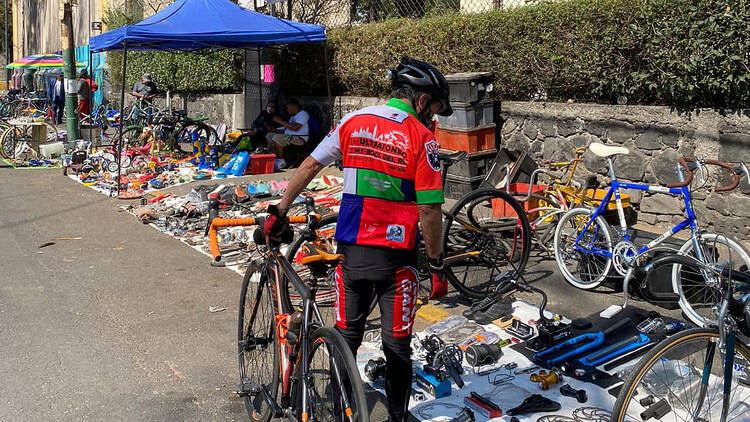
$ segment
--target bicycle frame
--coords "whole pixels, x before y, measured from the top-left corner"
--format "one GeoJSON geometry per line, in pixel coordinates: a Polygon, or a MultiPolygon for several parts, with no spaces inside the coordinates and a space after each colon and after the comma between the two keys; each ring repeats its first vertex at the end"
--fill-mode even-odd
{"type": "MultiPolygon", "coordinates": [[[[309,338],[315,317],[319,325],[323,325],[323,319],[315,301],[315,289],[307,285],[300,277],[278,248],[272,248],[266,255],[264,267],[261,271],[261,277],[265,277],[266,282],[270,282],[275,295],[276,305],[280,311],[274,315],[274,333],[279,340],[280,356],[281,397],[279,401],[283,404],[292,404],[292,377],[295,366],[302,362],[301,375],[298,381],[301,390],[302,420],[306,420],[310,401],[308,379],[309,369],[309,362],[306,358],[309,354],[309,338]],[[286,309],[286,305],[280,295],[283,279],[287,278],[299,293],[302,300],[302,307],[303,317],[299,336],[295,344],[290,344],[286,339],[287,330],[283,327],[283,323],[290,317],[291,309],[286,309]]],[[[291,406],[286,406],[282,409],[278,402],[272,397],[265,387],[259,386],[266,401],[273,410],[275,418],[285,416],[291,421],[295,421],[291,406]]],[[[345,409],[350,409],[350,405],[336,360],[331,358],[332,371],[335,375],[345,409]]],[[[257,294],[251,318],[253,318],[260,304],[256,301],[261,297],[257,294]]],[[[263,288],[261,283],[258,288],[263,288]]],[[[262,278],[260,283],[264,282],[262,278]]]]}
{"type": "MultiPolygon", "coordinates": [[[[693,209],[690,195],[689,186],[678,188],[671,188],[662,186],[648,185],[621,182],[617,180],[611,158],[608,158],[609,171],[611,180],[611,185],[605,196],[592,214],[584,228],[577,237],[575,243],[575,249],[582,252],[609,258],[613,257],[613,252],[598,248],[587,248],[578,244],[598,216],[602,215],[614,195],[620,226],[620,234],[625,241],[630,242],[630,238],[622,204],[620,193],[621,188],[661,193],[682,197],[684,201],[687,217],[686,219],[647,244],[638,249],[637,255],[627,257],[634,258],[648,252],[675,234],[690,227],[695,252],[699,260],[703,260],[702,250],[699,246],[699,229],[693,209]]],[[[680,170],[679,174],[682,180],[682,174],[680,170]]]]}

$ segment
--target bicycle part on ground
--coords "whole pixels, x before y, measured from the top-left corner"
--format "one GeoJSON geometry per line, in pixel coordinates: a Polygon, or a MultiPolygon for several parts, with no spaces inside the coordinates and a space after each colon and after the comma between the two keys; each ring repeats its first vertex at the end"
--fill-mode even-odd
{"type": "Polygon", "coordinates": [[[553,412],[561,409],[561,404],[538,394],[533,394],[525,399],[520,405],[507,411],[506,415],[510,416],[521,415],[530,413],[545,412],[553,412]]]}
{"type": "Polygon", "coordinates": [[[601,346],[607,336],[631,323],[630,318],[625,318],[617,323],[610,326],[605,330],[594,333],[590,333],[579,335],[533,355],[532,360],[543,363],[547,367],[551,367],[563,362],[570,358],[577,356],[601,346]]]}
{"type": "Polygon", "coordinates": [[[460,375],[463,373],[462,361],[463,359],[463,353],[458,346],[451,344],[447,344],[433,333],[421,340],[421,344],[427,353],[425,359],[426,363],[423,368],[426,373],[435,376],[440,382],[449,376],[455,382],[458,387],[463,387],[464,383],[460,375]]]}
{"type": "Polygon", "coordinates": [[[503,353],[499,344],[479,344],[467,347],[464,353],[467,363],[476,367],[484,365],[494,364],[502,357],[503,353]]]}
{"type": "Polygon", "coordinates": [[[475,422],[475,417],[473,411],[467,407],[463,407],[461,411],[455,418],[451,419],[451,422],[475,422]]]}
{"type": "Polygon", "coordinates": [[[586,391],[582,389],[578,390],[574,388],[568,384],[564,384],[560,389],[560,393],[565,396],[576,398],[579,403],[585,403],[587,400],[587,395],[586,391]]]}
{"type": "Polygon", "coordinates": [[[381,378],[385,377],[386,369],[386,363],[384,357],[380,357],[377,359],[369,359],[364,368],[364,372],[366,376],[370,381],[375,382],[381,378]]]}
{"type": "Polygon", "coordinates": [[[563,377],[560,371],[556,368],[552,368],[549,372],[542,370],[535,374],[531,374],[529,378],[530,381],[538,384],[539,387],[543,390],[548,390],[550,386],[557,383],[562,381],[563,377]]]}

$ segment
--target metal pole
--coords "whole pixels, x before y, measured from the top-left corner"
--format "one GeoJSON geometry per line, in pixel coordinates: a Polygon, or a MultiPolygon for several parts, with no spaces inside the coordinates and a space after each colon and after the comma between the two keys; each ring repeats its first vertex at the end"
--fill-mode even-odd
{"type": "MultiPolygon", "coordinates": [[[[91,24],[91,0],[89,0],[87,5],[88,19],[88,37],[89,41],[88,56],[88,61],[89,91],[88,95],[89,99],[89,107],[88,114],[90,117],[93,113],[94,106],[93,101],[93,93],[92,84],[94,83],[93,66],[92,59],[93,61],[93,55],[90,47],[91,31],[92,31],[91,24]]],[[[93,118],[89,117],[89,139],[94,145],[93,138],[93,118]]]]}
{"type": "Polygon", "coordinates": [[[329,70],[328,58],[327,53],[327,46],[325,42],[323,43],[324,53],[325,67],[326,79],[326,83],[327,93],[329,105],[329,128],[333,128],[333,114],[334,106],[332,98],[330,83],[329,70]]]}
{"type": "Polygon", "coordinates": [[[260,47],[257,48],[258,67],[258,71],[259,91],[259,105],[261,112],[264,110],[263,97],[262,88],[263,90],[263,82],[261,72],[261,67],[262,65],[261,60],[261,56],[260,47]]]}
{"type": "MultiPolygon", "coordinates": [[[[12,58],[12,54],[9,47],[9,37],[8,24],[9,26],[8,17],[8,0],[4,0],[4,12],[5,34],[5,46],[6,64],[12,63],[13,59],[12,58]]],[[[9,90],[10,88],[9,83],[11,70],[6,68],[6,89],[9,90]]]]}
{"type": "Polygon", "coordinates": [[[123,126],[125,123],[124,112],[125,92],[127,61],[127,41],[123,40],[123,65],[121,81],[120,112],[120,123],[118,129],[119,134],[118,137],[118,147],[116,151],[117,155],[116,159],[118,165],[115,195],[119,197],[120,190],[121,168],[121,157],[123,148],[122,143],[123,126]]]}
{"type": "Polygon", "coordinates": [[[63,9],[63,17],[61,27],[61,33],[63,64],[65,83],[65,111],[67,134],[69,140],[79,139],[77,111],[77,87],[75,59],[75,49],[72,16],[72,7],[69,0],[65,0],[62,5],[63,9]]]}

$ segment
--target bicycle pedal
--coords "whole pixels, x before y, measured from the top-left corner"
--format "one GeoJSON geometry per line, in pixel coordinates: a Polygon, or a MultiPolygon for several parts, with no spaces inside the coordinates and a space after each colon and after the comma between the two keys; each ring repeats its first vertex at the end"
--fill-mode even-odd
{"type": "Polygon", "coordinates": [[[258,395],[261,391],[261,387],[257,383],[250,381],[246,381],[241,383],[240,383],[237,389],[237,395],[241,397],[253,397],[258,395]]]}

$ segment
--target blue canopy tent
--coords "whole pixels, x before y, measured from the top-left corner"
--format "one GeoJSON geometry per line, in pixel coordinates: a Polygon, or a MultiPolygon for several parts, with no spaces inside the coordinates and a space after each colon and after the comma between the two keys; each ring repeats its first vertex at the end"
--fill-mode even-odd
{"type": "Polygon", "coordinates": [[[177,0],[161,11],[135,24],[124,26],[91,38],[90,45],[93,52],[117,50],[188,50],[259,47],[304,42],[321,42],[326,40],[325,30],[322,26],[289,21],[245,9],[227,0],[177,0]]]}
{"type": "MultiPolygon", "coordinates": [[[[132,50],[138,51],[151,50],[176,51],[256,48],[260,57],[260,47],[306,42],[322,42],[326,40],[325,30],[324,26],[296,22],[278,18],[245,9],[227,0],[176,0],[166,8],[140,22],[115,29],[91,38],[89,44],[92,52],[124,51],[122,80],[121,105],[125,103],[125,78],[127,66],[127,51],[132,50]]],[[[118,161],[118,194],[119,190],[120,171],[118,161]]],[[[120,127],[119,143],[122,139],[122,125],[120,127]]],[[[330,100],[330,85],[328,91],[330,100]]]]}

